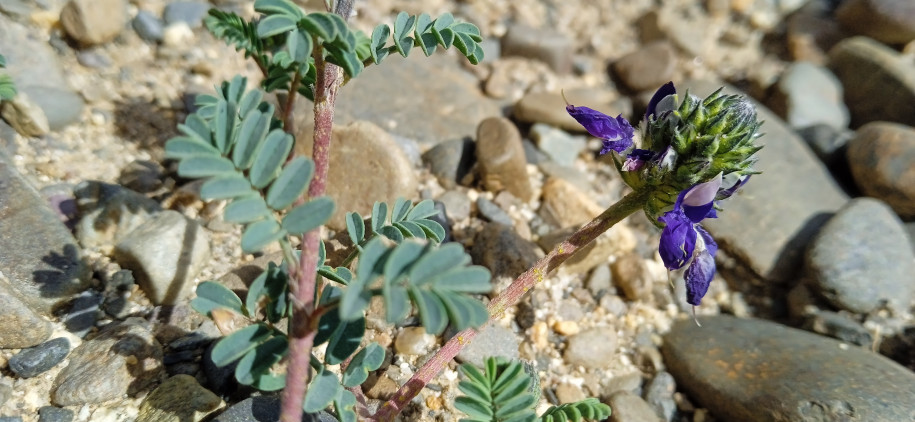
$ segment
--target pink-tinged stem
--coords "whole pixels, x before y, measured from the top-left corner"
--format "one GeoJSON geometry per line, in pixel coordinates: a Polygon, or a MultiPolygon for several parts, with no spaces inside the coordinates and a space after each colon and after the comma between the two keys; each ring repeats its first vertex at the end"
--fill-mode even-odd
{"type": "MultiPolygon", "coordinates": [[[[540,282],[552,271],[574,254],[624,218],[643,207],[649,196],[649,191],[636,191],[627,195],[555,247],[551,252],[541,259],[531,268],[514,280],[508,288],[501,292],[489,303],[488,308],[491,321],[501,318],[506,309],[517,304],[527,292],[540,282]]],[[[376,422],[385,422],[393,420],[404,408],[458,353],[466,345],[474,338],[477,330],[467,329],[455,335],[402,386],[388,402],[384,403],[370,420],[376,422]]]]}

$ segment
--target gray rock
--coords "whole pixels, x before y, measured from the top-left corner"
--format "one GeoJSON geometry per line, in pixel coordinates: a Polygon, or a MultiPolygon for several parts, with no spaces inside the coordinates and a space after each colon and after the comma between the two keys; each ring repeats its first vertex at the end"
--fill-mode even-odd
{"type": "Polygon", "coordinates": [[[136,422],[180,422],[203,419],[226,404],[212,392],[199,385],[194,377],[189,375],[176,375],[167,379],[148,395],[139,406],[136,422]]]}
{"type": "Polygon", "coordinates": [[[835,338],[844,342],[860,346],[872,346],[872,336],[864,326],[846,315],[828,311],[819,310],[806,318],[803,324],[802,328],[809,331],[835,338]]]}
{"type": "Polygon", "coordinates": [[[545,124],[537,123],[530,128],[530,136],[536,143],[540,150],[544,152],[553,162],[563,166],[572,166],[578,156],[586,148],[586,139],[582,136],[572,136],[561,130],[545,124]]]}
{"type": "Polygon", "coordinates": [[[496,222],[489,222],[474,237],[474,243],[470,251],[474,263],[488,268],[494,276],[503,276],[516,277],[531,267],[539,259],[536,245],[518,235],[512,228],[496,222]]]}
{"type": "Polygon", "coordinates": [[[23,419],[19,416],[0,416],[0,422],[23,422],[23,419]]]}
{"type": "Polygon", "coordinates": [[[501,41],[501,53],[503,57],[516,56],[539,60],[545,63],[558,73],[569,73],[572,68],[572,55],[574,50],[572,41],[563,33],[558,32],[550,28],[532,28],[522,24],[511,25],[501,41]]]}
{"type": "Polygon", "coordinates": [[[125,0],[70,0],[61,12],[60,21],[67,34],[81,44],[88,46],[105,43],[112,40],[119,34],[126,24],[128,19],[125,0]]]}
{"type": "Polygon", "coordinates": [[[413,167],[418,168],[422,166],[422,161],[421,148],[418,142],[414,139],[394,134],[392,138],[404,153],[413,167]]]}
{"type": "Polygon", "coordinates": [[[176,211],[166,210],[158,214],[125,236],[115,247],[114,258],[122,267],[132,270],[139,285],[153,304],[173,305],[184,301],[193,293],[194,281],[197,274],[204,266],[210,257],[209,237],[206,232],[197,222],[188,219],[176,211]]]}
{"type": "MultiPolygon", "coordinates": [[[[410,199],[415,197],[418,183],[417,176],[408,158],[389,133],[372,123],[364,121],[360,121],[345,126],[335,125],[330,149],[328,181],[327,190],[336,202],[336,211],[327,225],[334,230],[341,230],[345,228],[344,213],[355,211],[364,216],[369,215],[376,201],[392,202],[399,197],[410,199]],[[351,160],[355,154],[364,158],[360,171],[354,171],[351,160]]],[[[312,134],[303,142],[296,142],[296,152],[311,157],[312,134]]]]}
{"type": "Polygon", "coordinates": [[[857,127],[872,121],[886,121],[902,123],[911,126],[915,126],[915,64],[909,63],[894,50],[868,38],[862,37],[854,37],[843,40],[829,51],[829,65],[843,85],[845,94],[845,102],[851,113],[852,126],[857,127]]]}
{"type": "Polygon", "coordinates": [[[772,110],[782,116],[791,128],[802,128],[818,124],[824,124],[837,129],[847,128],[850,119],[848,110],[843,103],[843,93],[842,86],[835,76],[827,69],[808,62],[794,62],[782,74],[776,86],[775,92],[771,102],[772,110]]]}
{"type": "Polygon", "coordinates": [[[452,241],[452,226],[448,219],[445,204],[439,201],[433,201],[434,209],[438,212],[428,217],[428,219],[439,223],[443,228],[445,233],[443,239],[440,239],[442,243],[452,241]]]}
{"type": "Polygon", "coordinates": [[[896,421],[909,420],[915,412],[915,404],[911,399],[915,394],[915,374],[886,358],[862,348],[846,346],[835,340],[761,320],[716,316],[699,318],[700,327],[689,318],[675,322],[664,340],[664,360],[679,386],[700,406],[707,408],[717,420],[747,421],[802,420],[896,421]]]}
{"type": "Polygon", "coordinates": [[[50,369],[59,363],[66,357],[70,350],[70,343],[68,339],[64,337],[59,337],[30,348],[21,351],[9,359],[9,368],[18,376],[24,378],[29,378],[34,377],[50,369]]]}
{"type": "Polygon", "coordinates": [[[613,70],[627,88],[633,91],[655,90],[672,79],[676,65],[676,56],[673,46],[667,41],[657,41],[642,46],[630,53],[623,56],[613,63],[613,70]]]}
{"type": "Polygon", "coordinates": [[[488,191],[495,192],[505,190],[525,202],[530,201],[534,195],[526,169],[526,159],[521,141],[520,133],[511,121],[500,117],[494,117],[484,120],[479,126],[476,141],[476,152],[477,160],[484,186],[488,191]]]}
{"type": "Polygon", "coordinates": [[[186,23],[192,28],[198,28],[203,26],[203,20],[207,15],[208,11],[211,7],[207,2],[197,1],[175,1],[166,5],[163,16],[166,26],[178,22],[182,22],[186,23]]]}
{"type": "Polygon", "coordinates": [[[915,259],[903,226],[897,216],[882,202],[868,198],[859,198],[853,200],[836,214],[821,230],[811,243],[807,256],[807,264],[813,288],[833,305],[857,313],[867,313],[884,304],[897,311],[907,310],[915,293],[915,284],[911,283],[915,268],[915,259]]]}
{"type": "Polygon", "coordinates": [[[575,167],[567,166],[563,166],[551,161],[545,161],[538,163],[539,169],[547,176],[554,178],[561,179],[567,182],[581,190],[589,191],[593,189],[592,183],[588,179],[588,173],[575,167]]]}
{"type": "Polygon", "coordinates": [[[468,173],[473,164],[475,156],[474,147],[476,146],[472,140],[467,139],[465,140],[457,140],[445,141],[438,144],[424,153],[422,157],[423,162],[430,167],[430,171],[438,180],[442,187],[448,189],[452,189],[458,185],[468,173]]]}
{"type": "MultiPolygon", "coordinates": [[[[766,133],[759,141],[766,146],[758,153],[759,161],[755,168],[765,173],[751,179],[741,190],[738,195],[722,204],[724,209],[717,219],[704,220],[703,225],[715,238],[721,247],[756,274],[772,281],[785,281],[795,276],[797,268],[801,265],[807,243],[825,221],[827,214],[834,212],[847,202],[847,197],[839,188],[823,165],[796,134],[788,128],[771,111],[755,102],[759,120],[766,121],[761,131],[766,133]]],[[[677,89],[689,88],[692,94],[704,97],[722,85],[706,81],[692,81],[677,89]]],[[[725,86],[725,93],[738,93],[735,89],[725,86]]]]}
{"type": "Polygon", "coordinates": [[[111,60],[106,55],[95,50],[82,50],[77,53],[77,60],[83,67],[98,69],[105,68],[111,66],[111,60]]]}
{"type": "Polygon", "coordinates": [[[32,100],[30,94],[20,91],[12,100],[4,101],[0,105],[0,116],[21,135],[29,137],[37,137],[47,134],[50,130],[46,116],[40,106],[32,100]]]}
{"type": "Polygon", "coordinates": [[[565,361],[571,365],[583,367],[587,369],[596,369],[609,367],[616,359],[618,343],[617,332],[611,327],[601,326],[588,329],[570,337],[563,355],[565,361]]]}
{"type": "MultiPolygon", "coordinates": [[[[412,139],[425,147],[449,140],[474,138],[477,125],[485,118],[502,114],[498,105],[480,92],[477,78],[457,68],[454,64],[454,58],[441,54],[430,56],[411,54],[407,60],[395,54],[385,59],[383,66],[373,66],[347,84],[347,89],[341,90],[336,102],[335,125],[344,125],[360,120],[370,121],[392,134],[412,139]]],[[[300,129],[296,139],[310,139],[314,120],[311,104],[296,107],[306,111],[296,115],[296,127],[300,129]]]]}
{"type": "Polygon", "coordinates": [[[154,161],[144,160],[135,160],[128,164],[122,171],[118,179],[118,183],[129,189],[142,193],[152,192],[161,186],[161,179],[163,176],[164,170],[161,164],[154,161]]]}
{"type": "Polygon", "coordinates": [[[149,42],[161,42],[164,36],[164,24],[157,16],[145,10],[140,10],[132,22],[132,26],[140,38],[149,42]]]}
{"type": "Polygon", "coordinates": [[[85,337],[94,326],[99,318],[99,312],[100,306],[103,300],[103,296],[90,290],[83,292],[77,297],[63,321],[67,330],[79,337],[85,337]]]}
{"type": "Polygon", "coordinates": [[[76,235],[82,245],[87,248],[101,248],[109,250],[128,234],[147,221],[155,214],[161,211],[161,206],[156,202],[138,193],[120,186],[96,181],[86,181],[76,186],[74,193],[81,218],[76,227],[76,235]]]}
{"type": "Polygon", "coordinates": [[[835,173],[839,172],[848,173],[848,167],[845,160],[846,148],[848,141],[853,137],[854,133],[848,130],[840,130],[825,124],[818,124],[797,130],[797,134],[803,138],[811,149],[820,159],[823,163],[835,173]]]}
{"type": "Polygon", "coordinates": [[[609,265],[597,265],[592,271],[587,280],[587,288],[591,294],[595,299],[599,299],[609,292],[613,289],[612,280],[612,274],[609,265]]]}
{"type": "Polygon", "coordinates": [[[32,85],[39,86],[47,86],[66,87],[67,85],[63,70],[56,53],[45,39],[34,36],[34,30],[10,19],[0,14],[0,50],[7,60],[7,67],[4,72],[12,77],[18,89],[32,85]],[[34,71],[41,68],[40,72],[34,71]]]}
{"type": "Polygon", "coordinates": [[[907,0],[850,0],[842,3],[836,11],[836,17],[841,24],[854,33],[867,36],[887,44],[904,44],[915,39],[915,4],[907,0]]]}
{"type": "Polygon", "coordinates": [[[20,176],[13,166],[0,157],[0,267],[10,283],[10,288],[19,292],[19,298],[39,314],[50,315],[52,310],[83,289],[89,280],[87,266],[81,261],[79,249],[69,230],[33,187],[20,176]]]}
{"type": "Polygon", "coordinates": [[[80,121],[85,106],[85,102],[80,95],[67,88],[64,83],[59,86],[41,85],[25,85],[18,87],[21,92],[27,93],[42,110],[47,119],[50,130],[55,131],[62,129],[71,124],[80,121]]]}
{"type": "Polygon", "coordinates": [[[619,391],[610,396],[608,403],[612,410],[612,413],[609,419],[610,422],[659,422],[662,420],[648,403],[640,397],[628,391],[619,391]]]}
{"type": "Polygon", "coordinates": [[[473,364],[474,366],[482,367],[486,358],[496,356],[508,358],[514,360],[519,358],[519,339],[512,330],[496,324],[488,324],[481,328],[471,342],[460,350],[456,357],[459,361],[473,364]]]}
{"type": "Polygon", "coordinates": [[[526,160],[528,164],[539,164],[549,160],[546,154],[539,150],[536,145],[528,139],[522,139],[522,145],[524,149],[526,160]]]}
{"type": "MultiPolygon", "coordinates": [[[[216,417],[212,422],[271,422],[279,420],[281,399],[280,396],[254,396],[246,399],[228,408],[221,414],[216,417]]],[[[326,412],[322,411],[316,414],[303,414],[302,422],[336,422],[337,418],[326,412]]]]}
{"type": "Polygon", "coordinates": [[[462,192],[453,190],[449,190],[439,196],[437,200],[444,204],[446,214],[452,221],[456,222],[466,220],[470,215],[471,205],[470,200],[466,194],[462,192]]]}
{"type": "Polygon", "coordinates": [[[915,218],[915,184],[910,182],[915,175],[915,128],[893,123],[881,122],[873,122],[865,125],[858,130],[855,136],[849,143],[847,151],[848,162],[854,181],[864,194],[880,199],[892,207],[894,211],[902,217],[908,219],[915,218]]]}
{"type": "Polygon", "coordinates": [[[33,11],[33,5],[31,0],[8,0],[0,4],[0,12],[8,15],[11,17],[20,19],[29,16],[33,11]]]}
{"type": "Polygon", "coordinates": [[[513,227],[514,223],[511,217],[503,209],[493,202],[483,197],[479,197],[476,202],[477,208],[482,218],[489,221],[501,224],[507,227],[513,227]]]}
{"type": "Polygon", "coordinates": [[[0,309],[3,309],[3,318],[0,318],[0,348],[23,348],[35,346],[46,340],[52,334],[52,327],[50,322],[43,318],[22,298],[20,293],[10,287],[10,282],[0,273],[0,309]]]}
{"type": "Polygon", "coordinates": [[[674,394],[676,391],[676,384],[675,380],[671,374],[664,371],[657,373],[653,379],[647,383],[643,395],[646,402],[654,409],[657,414],[662,416],[664,420],[671,421],[673,420],[677,410],[677,405],[674,398],[674,394]]]}
{"type": "Polygon", "coordinates": [[[119,398],[125,394],[132,395],[142,390],[157,380],[162,372],[162,348],[151,332],[144,326],[145,321],[137,319],[130,319],[121,324],[113,324],[107,327],[96,337],[83,343],[72,351],[69,358],[70,364],[60,372],[55,380],[52,402],[60,406],[81,405],[87,403],[99,403],[119,398]]]}
{"type": "Polygon", "coordinates": [[[37,422],[71,422],[74,418],[74,412],[69,409],[52,406],[44,406],[38,409],[39,417],[37,422]]]}

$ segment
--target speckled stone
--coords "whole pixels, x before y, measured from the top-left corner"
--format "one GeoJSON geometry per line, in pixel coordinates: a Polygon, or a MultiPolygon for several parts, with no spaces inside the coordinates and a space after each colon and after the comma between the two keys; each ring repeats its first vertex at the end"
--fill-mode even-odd
{"type": "Polygon", "coordinates": [[[701,327],[689,319],[676,321],[665,337],[663,351],[665,363],[677,382],[698,405],[709,409],[717,420],[756,422],[783,421],[903,421],[915,418],[915,373],[882,356],[862,348],[842,344],[835,340],[761,320],[736,318],[728,316],[699,317],[701,327]]]}
{"type": "Polygon", "coordinates": [[[11,370],[20,377],[25,378],[29,378],[34,377],[50,369],[62,361],[68,355],[70,348],[70,343],[68,339],[64,337],[60,337],[45,342],[31,348],[25,349],[10,358],[8,363],[11,370]]]}
{"type": "Polygon", "coordinates": [[[189,375],[176,375],[169,378],[161,384],[146,397],[140,405],[136,422],[196,422],[225,406],[223,400],[208,390],[199,385],[194,377],[189,375]]]}

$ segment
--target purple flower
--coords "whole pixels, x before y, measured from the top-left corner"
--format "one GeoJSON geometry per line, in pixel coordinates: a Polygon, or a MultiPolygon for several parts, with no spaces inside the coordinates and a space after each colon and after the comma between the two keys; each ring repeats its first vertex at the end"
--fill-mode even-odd
{"type": "Polygon", "coordinates": [[[620,153],[632,147],[633,143],[634,130],[630,123],[620,115],[614,118],[587,107],[576,107],[572,105],[567,105],[566,111],[593,136],[603,140],[603,147],[599,154],[604,154],[612,150],[620,153]]]}
{"type": "Polygon", "coordinates": [[[653,159],[656,154],[653,151],[636,148],[629,154],[622,166],[622,171],[637,171],[644,167],[649,161],[653,159]]]}
{"type": "Polygon", "coordinates": [[[667,97],[676,95],[676,90],[673,82],[668,82],[660,87],[653,95],[649,102],[644,118],[648,120],[651,115],[655,115],[656,119],[662,117],[655,114],[662,114],[668,111],[667,108],[673,109],[675,106],[675,101],[671,104],[665,104],[661,107],[663,112],[657,113],[657,109],[660,103],[667,97]]]}
{"type": "Polygon", "coordinates": [[[685,276],[688,303],[698,306],[707,291],[716,269],[714,258],[717,251],[717,245],[712,238],[699,224],[704,218],[717,218],[714,202],[722,183],[722,178],[720,173],[716,178],[708,182],[696,184],[680,193],[672,210],[659,217],[658,221],[665,223],[660,239],[659,252],[666,267],[670,270],[678,270],[689,263],[685,276]]]}

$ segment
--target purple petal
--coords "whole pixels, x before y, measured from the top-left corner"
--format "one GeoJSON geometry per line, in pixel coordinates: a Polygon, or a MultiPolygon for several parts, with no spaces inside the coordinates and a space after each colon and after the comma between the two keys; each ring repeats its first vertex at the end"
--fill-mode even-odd
{"type": "Polygon", "coordinates": [[[698,223],[707,218],[716,218],[717,215],[714,209],[714,201],[721,184],[721,173],[715,178],[708,182],[697,184],[690,188],[680,193],[675,206],[682,205],[685,215],[694,223],[698,223]]]}
{"type": "Polygon", "coordinates": [[[704,244],[704,247],[713,258],[716,255],[718,246],[710,234],[700,225],[696,225],[695,228],[701,237],[704,244]]]}
{"type": "Polygon", "coordinates": [[[622,171],[637,171],[644,167],[644,165],[656,155],[653,151],[641,149],[635,149],[630,153],[629,153],[626,160],[622,166],[622,171]]]}
{"type": "Polygon", "coordinates": [[[600,153],[604,154],[612,150],[618,152],[624,151],[633,145],[634,129],[628,121],[620,115],[614,118],[600,112],[587,107],[576,107],[569,104],[566,108],[567,112],[593,136],[603,139],[603,148],[600,153]]]}
{"type": "Polygon", "coordinates": [[[726,199],[730,197],[738,191],[741,187],[747,183],[751,175],[746,175],[739,178],[735,184],[729,188],[721,190],[717,196],[717,200],[726,199]]]}
{"type": "Polygon", "coordinates": [[[682,268],[692,255],[696,245],[697,235],[693,222],[689,220],[680,208],[677,208],[664,214],[657,220],[666,223],[660,238],[659,249],[659,253],[666,267],[671,270],[682,268]]]}
{"type": "Polygon", "coordinates": [[[701,250],[696,255],[691,263],[685,272],[686,298],[688,303],[695,306],[699,306],[703,297],[707,292],[716,270],[714,257],[710,254],[708,250],[701,250]]]}
{"type": "Polygon", "coordinates": [[[660,87],[654,94],[649,102],[645,115],[646,120],[651,115],[655,114],[656,110],[658,104],[661,100],[669,95],[675,95],[676,91],[673,82],[668,82],[660,87]]]}

